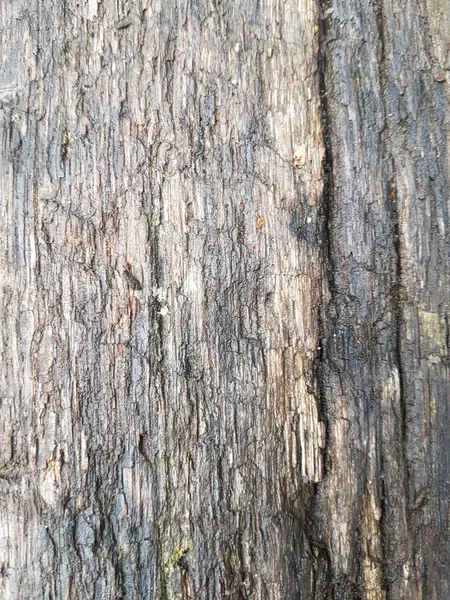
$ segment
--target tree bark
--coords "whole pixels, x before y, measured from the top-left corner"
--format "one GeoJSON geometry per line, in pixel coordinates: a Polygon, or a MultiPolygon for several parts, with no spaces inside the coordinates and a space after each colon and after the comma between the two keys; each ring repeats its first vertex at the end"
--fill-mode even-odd
{"type": "Polygon", "coordinates": [[[80,1],[11,0],[0,4],[0,174],[2,309],[0,403],[0,596],[6,599],[175,599],[442,600],[450,597],[449,508],[450,475],[449,382],[449,159],[450,5],[448,0],[301,0],[80,1]]]}

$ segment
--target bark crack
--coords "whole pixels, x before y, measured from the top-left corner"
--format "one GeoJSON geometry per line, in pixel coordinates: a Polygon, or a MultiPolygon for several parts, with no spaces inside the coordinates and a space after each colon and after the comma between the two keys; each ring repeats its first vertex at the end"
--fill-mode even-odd
{"type": "Polygon", "coordinates": [[[322,243],[324,276],[328,284],[330,299],[325,298],[325,288],[322,293],[321,305],[318,312],[319,339],[320,343],[316,356],[318,391],[318,401],[319,419],[325,423],[324,463],[323,468],[325,477],[327,472],[327,451],[329,439],[329,432],[326,405],[324,362],[326,355],[329,326],[325,326],[330,320],[329,307],[333,302],[335,286],[334,277],[335,271],[331,245],[331,226],[333,197],[333,157],[330,130],[330,122],[328,102],[327,76],[326,72],[327,66],[326,47],[328,43],[329,19],[329,0],[319,0],[318,12],[319,16],[318,73],[320,112],[324,149],[323,166],[323,187],[321,208],[322,228],[322,243]]]}
{"type": "MultiPolygon", "coordinates": [[[[397,179],[394,157],[390,156],[391,163],[388,167],[388,182],[386,188],[389,204],[390,217],[392,229],[392,244],[395,257],[395,262],[391,290],[391,298],[395,324],[395,358],[397,365],[399,380],[399,398],[402,426],[402,439],[405,440],[406,430],[406,406],[404,386],[404,374],[402,370],[401,333],[401,289],[402,273],[399,217],[397,191],[397,179]]],[[[378,13],[378,29],[380,44],[379,77],[382,93],[386,93],[387,86],[386,73],[385,40],[386,34],[384,24],[385,19],[384,12],[384,1],[381,1],[378,13]]],[[[385,97],[382,105],[384,113],[383,118],[383,128],[380,134],[381,138],[380,145],[383,149],[383,155],[388,155],[386,140],[389,138],[386,99],[385,97]]]]}

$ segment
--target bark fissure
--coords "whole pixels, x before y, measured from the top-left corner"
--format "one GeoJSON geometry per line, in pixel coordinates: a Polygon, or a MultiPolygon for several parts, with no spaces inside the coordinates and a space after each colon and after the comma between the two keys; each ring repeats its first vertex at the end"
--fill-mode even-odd
{"type": "Polygon", "coordinates": [[[393,313],[395,317],[395,331],[392,333],[395,338],[396,360],[396,365],[398,370],[399,384],[399,401],[401,413],[402,439],[404,441],[407,427],[406,418],[406,403],[404,379],[401,341],[402,331],[402,297],[403,293],[402,282],[402,265],[399,220],[397,201],[396,174],[395,167],[392,160],[390,160],[391,164],[390,174],[391,174],[386,190],[390,202],[390,206],[392,229],[392,242],[395,255],[395,272],[393,273],[392,290],[392,299],[393,313]]]}
{"type": "Polygon", "coordinates": [[[324,147],[324,155],[322,164],[323,180],[323,188],[321,202],[321,241],[324,276],[327,283],[327,289],[323,284],[321,302],[318,313],[318,323],[320,348],[316,353],[316,369],[318,385],[319,407],[320,418],[324,421],[326,441],[324,451],[324,474],[327,474],[329,456],[327,450],[329,446],[329,425],[327,417],[327,410],[325,384],[328,355],[329,335],[333,329],[335,296],[334,275],[335,271],[332,250],[331,237],[333,202],[333,156],[331,142],[327,91],[327,45],[329,41],[329,11],[331,4],[329,0],[318,0],[318,49],[317,53],[318,63],[317,67],[318,77],[318,92],[320,103],[321,129],[324,147]]]}

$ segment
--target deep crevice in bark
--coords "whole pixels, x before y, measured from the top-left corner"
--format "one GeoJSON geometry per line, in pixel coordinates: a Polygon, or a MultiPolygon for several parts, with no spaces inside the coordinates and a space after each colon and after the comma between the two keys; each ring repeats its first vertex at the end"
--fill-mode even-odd
{"type": "MultiPolygon", "coordinates": [[[[397,194],[397,175],[394,157],[389,146],[388,113],[388,60],[386,56],[386,50],[387,42],[386,37],[384,0],[381,0],[378,15],[378,32],[380,43],[379,78],[382,97],[383,123],[383,128],[380,132],[380,146],[384,163],[383,174],[383,190],[385,195],[390,223],[390,244],[393,255],[389,292],[392,318],[392,337],[393,357],[398,374],[398,397],[400,416],[401,463],[406,467],[406,448],[405,450],[407,419],[405,380],[403,369],[401,329],[402,323],[402,266],[400,240],[400,219],[397,194]]],[[[389,539],[392,535],[390,522],[386,522],[384,515],[388,515],[392,508],[386,498],[387,494],[385,476],[389,469],[387,465],[390,459],[382,442],[380,450],[380,506],[382,513],[382,517],[380,525],[382,561],[382,583],[388,597],[397,593],[393,582],[392,555],[389,539]]],[[[405,469],[399,476],[404,478],[403,485],[407,488],[408,473],[405,469]]]]}
{"type": "MultiPolygon", "coordinates": [[[[330,434],[328,417],[326,381],[328,370],[328,344],[330,333],[334,326],[334,320],[330,311],[334,298],[334,268],[331,244],[331,225],[333,198],[333,159],[331,143],[328,100],[327,95],[327,63],[326,50],[329,22],[326,12],[330,4],[328,0],[318,0],[318,41],[317,58],[318,86],[321,124],[324,148],[324,155],[322,164],[323,186],[320,211],[321,241],[324,279],[321,302],[318,312],[318,332],[319,346],[316,351],[313,367],[314,378],[317,383],[317,402],[319,419],[325,424],[325,442],[323,452],[323,477],[325,480],[331,466],[331,458],[329,454],[329,446],[330,434]],[[325,285],[328,285],[329,298],[326,297],[325,285]]],[[[311,592],[315,598],[324,600],[332,596],[332,562],[329,548],[324,536],[323,521],[324,516],[320,507],[320,483],[312,485],[312,496],[305,520],[313,566],[313,575],[311,592]]]]}
{"type": "Polygon", "coordinates": [[[399,382],[399,398],[401,414],[402,428],[402,439],[405,440],[406,430],[406,412],[404,386],[404,376],[402,366],[401,331],[401,320],[402,316],[401,303],[401,289],[402,271],[401,258],[400,237],[399,218],[397,204],[397,198],[396,177],[394,161],[392,158],[391,178],[387,186],[390,203],[391,222],[392,226],[393,247],[395,254],[395,271],[393,275],[392,290],[392,298],[393,312],[395,319],[395,351],[399,382]]]}
{"type": "MultiPolygon", "coordinates": [[[[325,151],[323,161],[323,188],[321,208],[323,261],[324,275],[327,281],[331,298],[329,304],[333,303],[335,285],[334,280],[335,271],[331,245],[331,227],[333,196],[333,159],[331,143],[329,115],[327,92],[326,72],[327,64],[326,54],[327,34],[329,25],[328,16],[326,12],[329,6],[329,0],[319,0],[319,36],[318,59],[318,78],[322,132],[325,151]]],[[[325,362],[327,354],[328,335],[331,328],[324,325],[330,322],[329,305],[322,295],[322,302],[318,312],[319,318],[319,335],[320,345],[317,351],[316,367],[319,392],[318,406],[319,410],[319,417],[325,424],[324,477],[326,477],[328,464],[327,452],[329,437],[329,431],[325,393],[324,378],[325,362]]]]}
{"type": "MultiPolygon", "coordinates": [[[[402,277],[401,266],[401,259],[399,217],[397,203],[397,191],[395,162],[393,157],[389,157],[391,162],[387,167],[389,175],[388,181],[385,186],[386,193],[389,200],[389,208],[392,227],[392,242],[395,255],[395,270],[391,288],[392,308],[395,319],[395,349],[399,380],[399,385],[400,405],[402,417],[402,437],[405,438],[406,420],[405,395],[404,392],[404,378],[402,370],[401,349],[401,337],[400,333],[401,325],[401,281],[402,277]]],[[[380,40],[381,54],[379,62],[379,75],[381,88],[384,96],[386,90],[385,39],[384,16],[384,2],[382,1],[379,8],[378,15],[378,31],[380,40]]],[[[387,113],[386,99],[383,99],[384,123],[384,127],[380,134],[384,157],[389,155],[386,145],[387,113]]]]}
{"type": "Polygon", "coordinates": [[[380,84],[383,96],[384,125],[380,135],[384,158],[392,163],[387,165],[388,179],[384,187],[389,200],[390,217],[392,228],[392,244],[395,255],[395,271],[392,278],[391,293],[392,308],[395,319],[395,350],[399,381],[399,398],[402,421],[402,439],[405,440],[406,424],[406,413],[404,383],[404,376],[402,368],[401,335],[401,286],[402,274],[399,219],[397,200],[397,190],[395,161],[393,157],[389,155],[386,142],[387,120],[386,91],[387,82],[386,75],[385,38],[386,34],[384,24],[385,17],[384,12],[384,0],[381,0],[378,15],[378,30],[381,52],[379,63],[379,72],[380,84]]]}

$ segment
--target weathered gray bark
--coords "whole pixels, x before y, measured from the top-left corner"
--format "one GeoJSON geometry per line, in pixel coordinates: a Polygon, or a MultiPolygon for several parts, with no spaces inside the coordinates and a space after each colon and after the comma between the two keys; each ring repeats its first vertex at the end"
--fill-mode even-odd
{"type": "Polygon", "coordinates": [[[0,402],[0,597],[7,599],[357,599],[450,599],[449,510],[449,227],[448,82],[436,80],[450,71],[450,4],[448,0],[312,1],[94,1],[11,0],[0,4],[1,199],[2,311],[0,402]]]}

